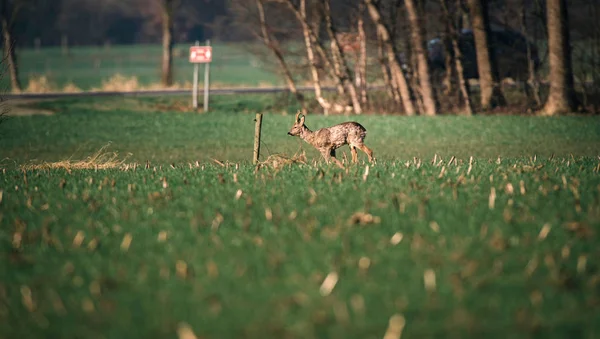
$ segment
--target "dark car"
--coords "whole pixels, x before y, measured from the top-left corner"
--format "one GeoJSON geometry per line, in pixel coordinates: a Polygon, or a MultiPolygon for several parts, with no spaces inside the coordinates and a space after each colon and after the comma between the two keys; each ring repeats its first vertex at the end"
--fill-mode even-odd
{"type": "MultiPolygon", "coordinates": [[[[537,47],[526,39],[521,33],[510,29],[496,27],[491,29],[490,46],[492,51],[496,57],[500,79],[511,78],[517,81],[525,81],[528,77],[528,69],[527,46],[529,45],[532,60],[536,71],[540,65],[537,47]]],[[[473,33],[471,29],[464,29],[460,32],[459,41],[459,46],[461,51],[464,70],[465,79],[476,79],[479,77],[478,72],[476,51],[473,33]]],[[[441,38],[434,38],[428,42],[428,55],[431,70],[434,74],[439,75],[445,73],[445,49],[441,38]]],[[[404,69],[407,67],[403,54],[401,57],[404,69]]]]}

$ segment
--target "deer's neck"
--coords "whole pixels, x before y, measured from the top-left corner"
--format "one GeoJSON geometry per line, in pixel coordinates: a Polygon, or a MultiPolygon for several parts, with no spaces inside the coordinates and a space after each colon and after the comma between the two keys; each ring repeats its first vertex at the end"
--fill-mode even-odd
{"type": "Polygon", "coordinates": [[[314,137],[314,133],[307,127],[304,125],[301,133],[300,136],[303,140],[310,144],[313,144],[314,137]]]}

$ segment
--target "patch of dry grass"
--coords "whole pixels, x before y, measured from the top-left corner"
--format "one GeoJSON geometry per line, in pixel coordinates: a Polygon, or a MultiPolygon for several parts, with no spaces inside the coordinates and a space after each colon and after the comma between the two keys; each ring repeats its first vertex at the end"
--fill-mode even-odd
{"type": "Polygon", "coordinates": [[[300,164],[307,164],[308,162],[304,149],[302,152],[298,152],[290,157],[284,154],[274,154],[270,155],[267,159],[263,161],[258,163],[258,168],[263,167],[269,167],[275,169],[280,169],[284,167],[289,165],[300,164]]]}
{"type": "Polygon", "coordinates": [[[82,92],[82,90],[74,84],[70,82],[61,88],[56,84],[50,80],[49,76],[45,75],[40,75],[38,76],[33,76],[29,78],[27,88],[23,91],[26,93],[54,93],[58,92],[67,93],[75,93],[82,92]]]}
{"type": "MultiPolygon", "coordinates": [[[[147,84],[141,84],[137,76],[127,76],[120,73],[116,73],[108,79],[103,80],[99,87],[93,87],[88,91],[95,92],[122,92],[145,91],[168,90],[191,90],[193,86],[192,81],[177,82],[170,86],[165,86],[159,82],[147,84]]],[[[51,76],[46,74],[33,76],[29,78],[27,88],[23,91],[26,93],[77,93],[84,91],[72,82],[61,87],[51,80],[51,76]]],[[[256,86],[249,86],[244,84],[236,85],[218,82],[211,82],[210,89],[243,88],[269,88],[277,85],[267,82],[261,82],[256,86]]],[[[203,89],[203,83],[201,79],[198,89],[201,95],[203,89]]]]}
{"type": "Polygon", "coordinates": [[[120,160],[118,152],[107,152],[106,150],[111,144],[107,144],[99,149],[96,153],[82,160],[73,160],[70,158],[65,160],[54,162],[45,162],[34,164],[21,165],[21,169],[25,170],[54,169],[78,170],[87,169],[102,169],[121,168],[127,166],[126,161],[129,155],[120,160]]]}
{"type": "Polygon", "coordinates": [[[46,75],[39,76],[33,76],[29,78],[27,88],[26,86],[25,92],[30,93],[45,93],[52,92],[56,91],[56,85],[50,82],[50,81],[46,75]]]}
{"type": "Polygon", "coordinates": [[[128,77],[117,73],[107,80],[103,80],[100,88],[92,88],[92,91],[107,91],[122,92],[133,91],[137,90],[141,87],[139,83],[138,78],[135,76],[128,77]]]}

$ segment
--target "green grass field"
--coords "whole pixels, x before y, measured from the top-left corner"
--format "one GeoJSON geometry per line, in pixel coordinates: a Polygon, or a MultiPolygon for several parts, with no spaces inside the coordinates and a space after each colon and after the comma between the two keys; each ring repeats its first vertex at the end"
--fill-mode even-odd
{"type": "MultiPolygon", "coordinates": [[[[46,76],[52,85],[60,89],[70,83],[83,90],[102,87],[102,81],[107,81],[116,74],[128,77],[136,77],[142,86],[159,83],[160,75],[161,47],[157,45],[137,45],[133,46],[113,46],[109,48],[97,47],[72,47],[68,56],[63,55],[59,47],[51,47],[43,48],[38,51],[30,48],[18,51],[21,84],[26,88],[30,79],[46,76]]],[[[256,86],[265,84],[280,85],[280,79],[270,67],[262,65],[264,61],[251,54],[250,50],[257,47],[252,45],[217,43],[213,45],[214,60],[211,64],[211,83],[215,86],[256,86]]],[[[188,44],[180,44],[175,47],[174,68],[175,81],[181,84],[192,81],[193,65],[188,62],[188,44]]],[[[0,81],[1,88],[10,88],[9,77],[3,77],[0,81]]],[[[201,83],[203,78],[204,66],[200,66],[201,83]]]]}
{"type": "MultiPolygon", "coordinates": [[[[367,171],[364,162],[344,170],[318,162],[317,152],[286,134],[293,119],[293,107],[281,96],[214,97],[212,113],[186,113],[187,99],[87,99],[37,103],[35,107],[53,111],[54,115],[15,116],[0,125],[0,154],[4,168],[0,177],[0,338],[77,337],[185,337],[190,328],[198,338],[382,338],[398,338],[398,319],[403,319],[402,337],[479,338],[485,335],[495,338],[597,338],[600,334],[600,285],[598,227],[600,223],[600,121],[593,117],[565,117],[549,118],[502,116],[415,118],[376,115],[353,117],[368,129],[367,142],[379,161],[367,171]],[[102,170],[22,170],[21,165],[87,157],[111,141],[109,149],[140,166],[102,170]],[[263,112],[263,161],[271,154],[291,154],[306,150],[307,164],[276,165],[270,160],[258,169],[251,165],[255,112],[263,112]],[[211,158],[228,163],[224,166],[213,163],[211,158]]],[[[307,116],[307,125],[314,129],[345,120],[344,117],[307,116]]]]}
{"type": "MultiPolygon", "coordinates": [[[[38,107],[55,112],[53,116],[24,116],[12,118],[0,132],[0,158],[6,163],[24,163],[31,160],[56,161],[68,158],[81,159],[111,142],[110,150],[117,151],[124,156],[131,152],[130,160],[140,162],[180,162],[207,161],[213,158],[238,162],[251,160],[254,132],[255,113],[264,112],[262,149],[264,157],[278,153],[294,154],[302,147],[310,156],[318,159],[316,151],[298,139],[287,136],[296,108],[293,99],[278,95],[214,96],[211,100],[211,113],[203,114],[189,112],[189,98],[146,98],[74,99],[37,103],[38,107]]],[[[469,118],[454,116],[442,116],[438,118],[364,115],[351,117],[365,126],[368,130],[367,145],[374,149],[376,157],[382,160],[411,160],[415,157],[430,158],[436,154],[447,158],[454,156],[466,159],[471,156],[482,158],[565,155],[582,156],[597,156],[600,143],[600,123],[596,117],[572,117],[546,118],[515,116],[480,116],[469,118]]],[[[307,118],[307,125],[314,129],[345,121],[347,117],[314,115],[307,118]]],[[[346,148],[341,150],[351,156],[346,148]]]]}

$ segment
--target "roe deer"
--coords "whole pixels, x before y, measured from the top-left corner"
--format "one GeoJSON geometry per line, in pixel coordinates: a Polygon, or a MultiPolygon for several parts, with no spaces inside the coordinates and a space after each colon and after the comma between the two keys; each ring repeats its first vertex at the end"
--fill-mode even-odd
{"type": "Polygon", "coordinates": [[[300,117],[301,112],[297,112],[294,124],[288,133],[291,136],[298,136],[305,141],[318,149],[327,162],[333,159],[339,167],[344,168],[342,164],[336,157],[335,150],[340,147],[347,144],[350,148],[352,156],[352,163],[358,162],[358,157],[357,148],[366,153],[369,159],[369,162],[373,162],[373,151],[363,144],[367,131],[363,126],[356,122],[346,122],[326,128],[319,129],[313,132],[304,124],[305,120],[305,116],[300,117]]]}

